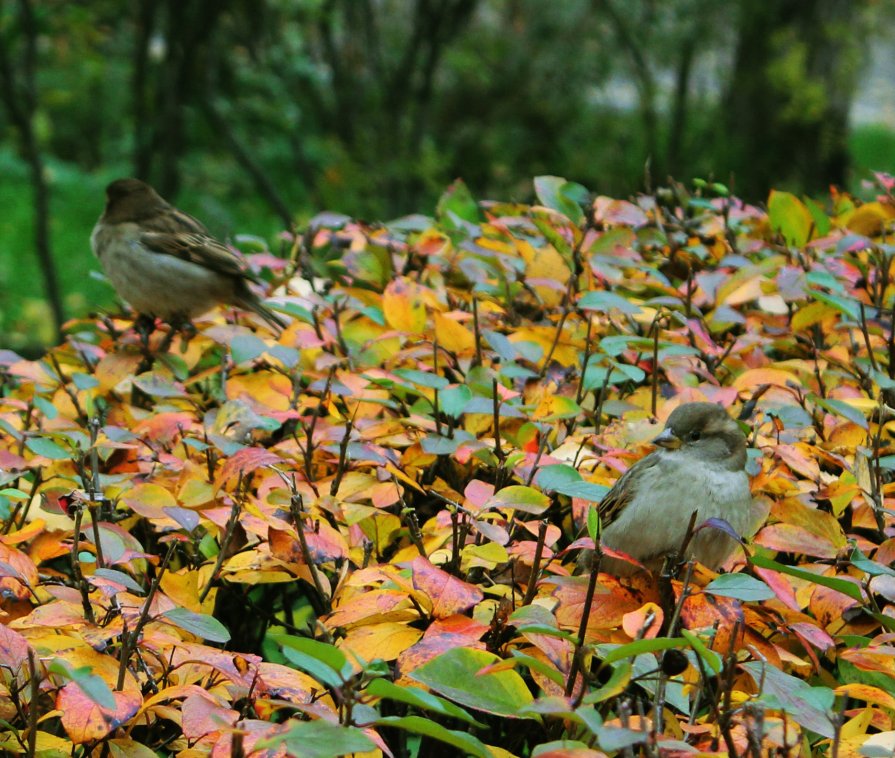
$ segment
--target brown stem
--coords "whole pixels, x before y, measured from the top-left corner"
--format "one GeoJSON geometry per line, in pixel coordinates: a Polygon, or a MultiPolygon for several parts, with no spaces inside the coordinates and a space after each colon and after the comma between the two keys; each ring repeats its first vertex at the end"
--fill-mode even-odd
{"type": "Polygon", "coordinates": [[[293,479],[292,486],[293,491],[290,500],[290,508],[299,541],[303,559],[308,567],[316,591],[326,613],[331,612],[331,602],[325,591],[318,569],[311,556],[304,530],[304,524],[303,497],[297,492],[293,479]]]}
{"type": "Polygon", "coordinates": [[[28,651],[28,664],[30,676],[30,700],[28,716],[29,723],[28,746],[28,756],[36,755],[36,742],[38,734],[38,721],[39,715],[38,701],[40,693],[40,683],[34,651],[29,646],[28,651]]]}
{"type": "Polygon", "coordinates": [[[580,669],[586,631],[602,559],[602,551],[597,543],[594,550],[589,556],[590,572],[578,633],[568,678],[566,683],[565,692],[566,697],[571,697],[574,691],[575,682],[580,669]]]}
{"type": "Polygon", "coordinates": [[[539,579],[540,565],[543,554],[548,526],[547,522],[543,521],[539,524],[539,529],[535,552],[532,564],[528,585],[522,603],[523,606],[530,605],[534,598],[537,590],[537,584],[539,579]]]}
{"type": "Polygon", "coordinates": [[[237,485],[230,514],[226,525],[224,534],[221,540],[215,564],[207,582],[199,596],[199,604],[201,605],[206,599],[218,576],[228,551],[229,545],[233,537],[239,519],[240,507],[239,493],[242,477],[237,485]]]}
{"type": "Polygon", "coordinates": [[[123,689],[130,655],[136,648],[142,629],[148,621],[152,602],[159,589],[160,582],[172,557],[177,543],[173,541],[168,544],[167,551],[151,584],[139,618],[133,630],[129,633],[125,631],[122,635],[122,642],[117,683],[115,689],[119,691],[123,689]]]}

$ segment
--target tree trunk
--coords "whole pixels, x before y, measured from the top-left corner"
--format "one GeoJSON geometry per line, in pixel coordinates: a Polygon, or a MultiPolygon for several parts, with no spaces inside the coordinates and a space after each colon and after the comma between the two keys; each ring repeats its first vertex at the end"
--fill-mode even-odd
{"type": "Polygon", "coordinates": [[[0,95],[5,105],[11,122],[19,133],[23,155],[28,165],[34,194],[34,224],[35,250],[47,298],[52,312],[57,338],[61,338],[61,330],[64,316],[56,271],[51,249],[49,207],[49,190],[46,180],[43,159],[34,126],[34,117],[37,110],[37,94],[35,72],[37,26],[30,0],[19,0],[19,32],[22,37],[23,49],[18,59],[18,69],[13,63],[14,58],[9,41],[4,35],[0,34],[0,95]]]}
{"type": "Polygon", "coordinates": [[[763,200],[772,186],[784,186],[809,193],[825,191],[830,184],[844,184],[847,170],[847,117],[859,69],[860,35],[853,32],[867,0],[766,0],[760,3],[741,0],[738,42],[733,72],[725,98],[725,131],[727,167],[733,174],[736,193],[750,200],[763,200]]]}

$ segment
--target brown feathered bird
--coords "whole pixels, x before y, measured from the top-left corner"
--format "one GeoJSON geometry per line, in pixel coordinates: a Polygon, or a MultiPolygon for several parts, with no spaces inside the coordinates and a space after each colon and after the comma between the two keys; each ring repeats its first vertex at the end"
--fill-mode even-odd
{"type": "MultiPolygon", "coordinates": [[[[710,518],[725,519],[740,537],[753,525],[754,515],[748,477],[744,469],[747,461],[746,439],[738,425],[721,406],[703,401],[681,404],[670,414],[664,429],[654,440],[659,449],[635,463],[615,484],[598,506],[602,525],[602,544],[628,554],[653,570],[660,569],[665,556],[681,547],[693,510],[697,511],[696,527],[710,518]]],[[[706,528],[699,531],[689,544],[687,558],[694,558],[711,569],[717,569],[733,552],[737,542],[718,529],[706,528]]],[[[606,557],[601,564],[602,570],[617,574],[631,574],[635,568],[629,563],[606,557]]]]}
{"type": "Polygon", "coordinates": [[[201,222],[168,203],[148,184],[133,178],[123,178],[110,183],[106,190],[106,206],[91,234],[92,248],[118,294],[141,314],[159,317],[170,323],[191,319],[220,304],[233,305],[256,313],[275,328],[284,328],[285,322],[262,303],[249,287],[249,282],[258,282],[257,278],[245,268],[240,257],[212,236],[201,222]]]}

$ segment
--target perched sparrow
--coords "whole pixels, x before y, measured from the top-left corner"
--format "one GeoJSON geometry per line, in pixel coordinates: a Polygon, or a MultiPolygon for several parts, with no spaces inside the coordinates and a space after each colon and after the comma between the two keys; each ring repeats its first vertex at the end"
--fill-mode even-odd
{"type": "MultiPolygon", "coordinates": [[[[661,447],[634,464],[616,483],[599,505],[602,528],[602,545],[628,554],[653,570],[661,568],[664,556],[682,546],[693,510],[697,510],[696,527],[711,517],[725,519],[740,536],[752,525],[753,515],[749,481],[744,469],[747,458],[745,437],[737,424],[720,405],[693,401],[677,407],[670,415],[664,429],[653,442],[661,447]]],[[[688,546],[687,558],[692,558],[715,570],[730,556],[736,546],[733,539],[717,529],[708,527],[697,532],[688,546]]],[[[603,558],[601,569],[616,574],[632,574],[636,567],[620,560],[603,558]]]]}
{"type": "Polygon", "coordinates": [[[113,181],[106,189],[106,206],[91,234],[91,245],[118,294],[140,313],[159,317],[169,322],[190,319],[207,311],[219,304],[229,304],[253,311],[273,326],[281,328],[286,325],[278,316],[264,306],[248,286],[248,281],[258,281],[244,266],[236,254],[213,237],[199,221],[169,204],[146,183],[131,177],[113,181]]]}

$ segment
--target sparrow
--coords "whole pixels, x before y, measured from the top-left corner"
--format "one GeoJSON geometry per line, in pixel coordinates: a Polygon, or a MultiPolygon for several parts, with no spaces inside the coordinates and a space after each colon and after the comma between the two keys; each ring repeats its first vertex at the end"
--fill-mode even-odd
{"type": "Polygon", "coordinates": [[[117,293],[141,314],[158,317],[172,324],[193,318],[220,304],[234,305],[254,312],[276,328],[285,328],[285,322],[263,304],[249,287],[249,282],[258,282],[236,253],[213,237],[201,222],[171,205],[149,185],[135,178],[121,178],[107,185],[105,208],[91,233],[91,246],[117,293]]]}
{"type": "MultiPolygon", "coordinates": [[[[738,425],[721,406],[704,401],[681,404],[670,415],[663,430],[653,441],[659,448],[631,466],[617,481],[598,506],[601,523],[601,545],[626,553],[652,570],[660,569],[666,555],[681,548],[693,510],[697,511],[696,528],[710,518],[725,519],[740,537],[750,528],[754,519],[749,481],[745,468],[747,457],[745,436],[738,425]]],[[[696,532],[688,546],[686,555],[715,570],[731,555],[737,544],[735,540],[716,528],[707,527],[696,532]]],[[[634,574],[637,567],[619,559],[604,557],[600,569],[618,575],[634,574]]]]}

